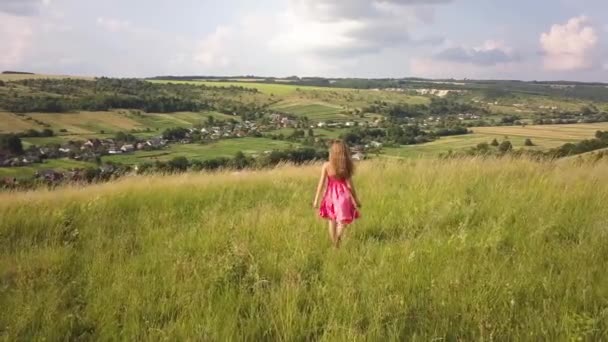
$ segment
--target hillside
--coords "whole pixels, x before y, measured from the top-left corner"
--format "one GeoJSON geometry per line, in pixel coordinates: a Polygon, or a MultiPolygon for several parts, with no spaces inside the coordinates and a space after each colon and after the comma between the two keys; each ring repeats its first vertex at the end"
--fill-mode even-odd
{"type": "Polygon", "coordinates": [[[80,188],[0,194],[0,339],[11,340],[354,340],[600,340],[608,338],[608,275],[605,271],[608,260],[608,164],[544,163],[506,159],[468,159],[444,161],[416,160],[361,164],[356,180],[363,203],[363,218],[349,229],[342,250],[330,249],[325,224],[316,218],[310,205],[319,167],[283,167],[272,171],[127,178],[116,182],[80,188]]]}

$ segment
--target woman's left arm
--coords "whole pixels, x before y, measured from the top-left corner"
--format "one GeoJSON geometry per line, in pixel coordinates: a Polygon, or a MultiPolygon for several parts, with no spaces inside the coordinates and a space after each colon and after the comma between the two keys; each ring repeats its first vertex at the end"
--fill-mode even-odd
{"type": "Polygon", "coordinates": [[[321,175],[319,180],[313,205],[314,208],[318,207],[318,202],[326,180],[326,165],[324,164],[322,168],[322,170],[321,175]]]}

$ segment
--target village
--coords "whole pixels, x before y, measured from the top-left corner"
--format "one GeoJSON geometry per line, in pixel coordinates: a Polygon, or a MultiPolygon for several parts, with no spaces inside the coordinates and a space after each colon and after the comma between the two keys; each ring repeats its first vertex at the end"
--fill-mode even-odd
{"type": "MultiPolygon", "coordinates": [[[[102,157],[136,153],[138,151],[150,151],[167,149],[171,144],[181,144],[210,143],[224,139],[236,139],[246,137],[263,137],[265,133],[270,133],[279,129],[291,128],[295,130],[307,128],[339,129],[357,126],[361,123],[355,121],[339,122],[323,121],[311,123],[302,121],[288,115],[273,112],[260,122],[245,120],[241,122],[233,120],[228,121],[214,120],[188,128],[179,128],[167,129],[160,135],[146,138],[138,136],[136,132],[130,133],[119,132],[112,137],[97,137],[80,140],[74,139],[61,144],[49,144],[42,146],[29,146],[21,155],[15,156],[0,154],[0,167],[21,167],[43,163],[48,159],[59,159],[66,158],[78,161],[94,163],[97,167],[96,177],[105,178],[111,177],[117,173],[126,173],[130,168],[121,167],[112,163],[102,163],[102,157]]],[[[50,182],[55,182],[63,180],[79,181],[88,178],[84,170],[75,169],[64,171],[45,169],[37,172],[36,178],[50,182]]],[[[366,145],[355,145],[351,147],[352,156],[354,160],[362,160],[367,158],[367,149],[378,149],[383,145],[377,141],[366,145]]],[[[362,125],[372,127],[378,127],[379,119],[370,123],[366,122],[362,125]]],[[[321,145],[325,144],[324,140],[315,137],[315,142],[321,145]]],[[[269,154],[273,151],[267,150],[263,154],[269,154]]]]}

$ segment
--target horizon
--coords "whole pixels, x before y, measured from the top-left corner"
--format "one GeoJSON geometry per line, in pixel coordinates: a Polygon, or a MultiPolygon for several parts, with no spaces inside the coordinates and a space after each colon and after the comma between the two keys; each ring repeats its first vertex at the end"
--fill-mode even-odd
{"type": "Polygon", "coordinates": [[[184,0],[169,4],[158,0],[123,2],[117,0],[83,3],[73,0],[0,0],[0,36],[6,52],[0,57],[0,70],[13,70],[43,74],[147,78],[162,75],[206,75],[211,78],[226,75],[278,75],[260,77],[304,77],[378,79],[417,78],[447,80],[516,80],[520,81],[604,83],[608,81],[608,20],[599,14],[608,12],[608,4],[602,1],[542,0],[531,4],[521,0],[505,3],[494,1],[480,3],[470,0],[376,0],[372,1],[316,0],[264,0],[253,4],[243,0],[233,0],[220,4],[209,1],[184,0]]]}

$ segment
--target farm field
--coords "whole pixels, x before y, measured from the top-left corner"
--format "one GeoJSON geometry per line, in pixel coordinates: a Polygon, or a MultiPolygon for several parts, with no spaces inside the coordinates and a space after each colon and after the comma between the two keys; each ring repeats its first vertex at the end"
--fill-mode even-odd
{"type": "Polygon", "coordinates": [[[473,147],[480,143],[490,143],[494,138],[499,141],[508,140],[512,143],[515,149],[522,148],[528,148],[542,150],[546,150],[557,147],[569,142],[577,142],[581,140],[593,138],[596,131],[601,130],[608,130],[608,123],[598,123],[594,124],[552,125],[525,126],[480,127],[471,129],[474,133],[466,135],[445,137],[426,144],[402,146],[398,148],[383,148],[384,152],[388,156],[407,157],[434,157],[440,154],[450,151],[457,151],[473,147]],[[532,147],[524,147],[524,141],[529,137],[536,146],[532,147]]]}
{"type": "Polygon", "coordinates": [[[11,113],[5,112],[0,111],[0,133],[19,132],[25,131],[29,129],[41,129],[45,127],[37,124],[31,120],[27,120],[27,117],[11,113]]]}
{"type": "Polygon", "coordinates": [[[149,82],[162,83],[181,83],[202,85],[214,87],[227,87],[234,86],[253,89],[256,89],[265,94],[284,95],[289,95],[296,92],[298,89],[311,91],[312,90],[330,91],[349,90],[347,89],[323,87],[304,86],[300,86],[285,84],[255,83],[257,82],[231,82],[209,81],[185,81],[163,80],[148,80],[149,82]]]}
{"type": "Polygon", "coordinates": [[[143,130],[148,128],[153,131],[161,131],[167,128],[184,127],[191,127],[207,120],[209,116],[222,120],[232,119],[240,121],[240,117],[213,112],[188,112],[166,113],[146,113],[134,114],[128,111],[118,110],[106,112],[47,113],[31,113],[18,115],[6,112],[0,112],[0,133],[21,132],[31,129],[41,130],[48,127],[54,130],[57,135],[102,135],[101,131],[107,133],[128,132],[132,130],[143,130]],[[68,133],[60,133],[63,128],[68,133]]]}
{"type": "Polygon", "coordinates": [[[55,170],[66,170],[76,168],[80,169],[94,166],[95,164],[73,160],[65,158],[67,159],[50,159],[40,164],[33,164],[29,166],[19,167],[0,167],[0,178],[9,177],[14,177],[20,179],[33,177],[37,171],[50,169],[55,170]]]}
{"type": "Polygon", "coordinates": [[[265,340],[374,341],[474,341],[500,339],[519,341],[607,340],[608,332],[607,310],[608,284],[608,234],[606,227],[608,188],[608,164],[545,163],[505,159],[436,161],[424,160],[359,163],[355,180],[363,203],[362,218],[349,227],[341,250],[330,248],[326,225],[308,205],[318,177],[319,165],[252,172],[133,177],[95,186],[0,194],[0,307],[0,340],[167,340],[260,341],[265,340]]]}
{"type": "Polygon", "coordinates": [[[258,154],[268,150],[279,149],[285,149],[298,146],[298,144],[265,138],[248,138],[228,139],[205,145],[197,144],[175,144],[171,145],[166,149],[154,151],[138,151],[131,154],[108,156],[104,156],[101,160],[106,161],[118,162],[125,164],[138,164],[144,162],[152,162],[156,160],[165,161],[181,156],[197,160],[204,160],[222,157],[234,157],[235,154],[240,151],[246,154],[258,154]]]}

